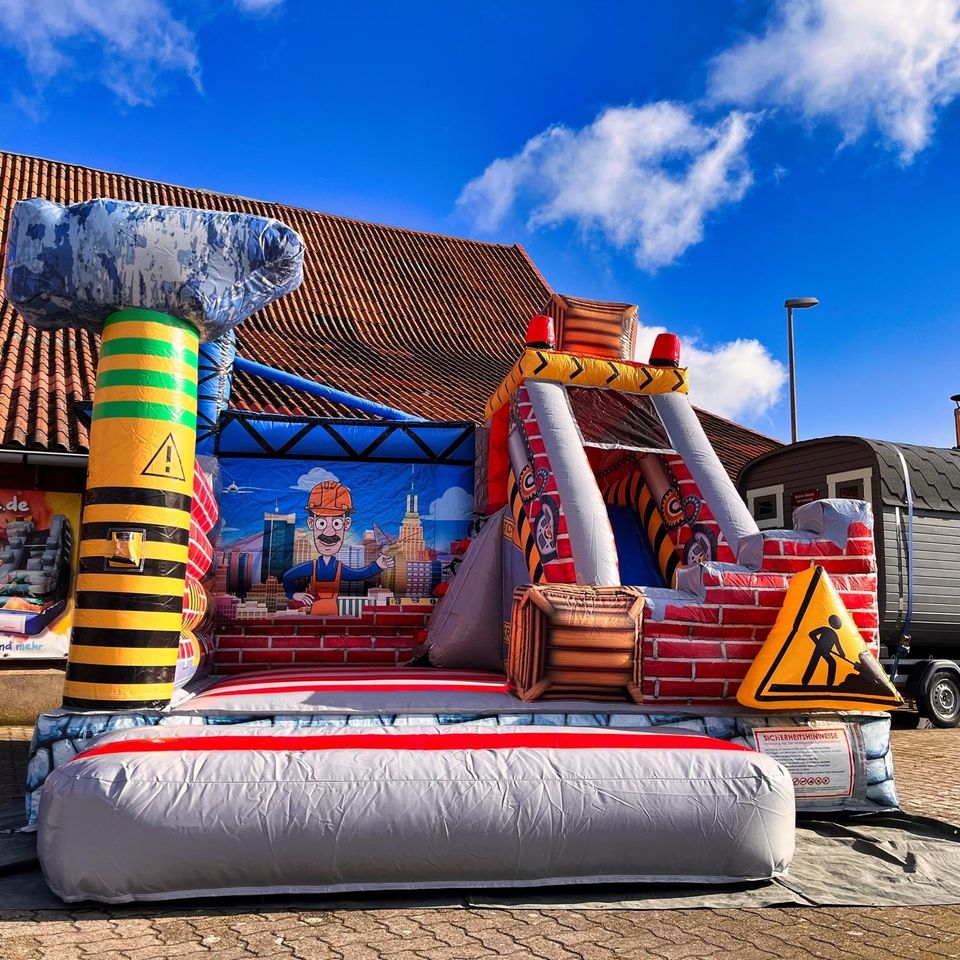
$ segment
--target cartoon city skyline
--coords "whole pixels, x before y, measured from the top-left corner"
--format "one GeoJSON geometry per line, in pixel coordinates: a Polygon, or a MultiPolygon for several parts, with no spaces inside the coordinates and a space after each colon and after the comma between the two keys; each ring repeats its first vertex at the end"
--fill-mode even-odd
{"type": "MultiPolygon", "coordinates": [[[[336,557],[347,567],[363,568],[383,552],[394,560],[394,565],[383,570],[374,580],[340,583],[338,614],[357,617],[365,606],[405,602],[434,603],[437,586],[451,577],[449,543],[466,533],[471,515],[464,510],[461,517],[445,518],[451,534],[444,550],[429,544],[421,508],[416,472],[411,468],[408,488],[399,500],[404,507],[397,526],[393,526],[399,513],[394,505],[391,510],[383,501],[384,490],[368,487],[369,482],[354,487],[355,501],[362,505],[368,489],[376,490],[376,520],[368,506],[363,512],[366,523],[356,523],[336,557]]],[[[265,511],[262,506],[257,530],[230,542],[229,536],[222,537],[214,586],[218,618],[225,621],[299,614],[290,608],[282,582],[284,572],[317,557],[301,503],[296,510],[286,510],[289,495],[280,496],[274,491],[263,490],[265,497],[273,501],[265,511]]],[[[330,471],[316,467],[301,476],[295,491],[316,479],[336,479],[330,471]]],[[[452,483],[431,505],[436,515],[436,504],[452,490],[464,494],[462,487],[452,483]]],[[[247,530],[256,522],[251,515],[246,521],[247,530]]],[[[243,533],[242,529],[228,529],[227,533],[243,533]]],[[[390,478],[395,488],[397,476],[395,471],[390,478]]],[[[437,522],[433,517],[435,543],[437,522]]]]}

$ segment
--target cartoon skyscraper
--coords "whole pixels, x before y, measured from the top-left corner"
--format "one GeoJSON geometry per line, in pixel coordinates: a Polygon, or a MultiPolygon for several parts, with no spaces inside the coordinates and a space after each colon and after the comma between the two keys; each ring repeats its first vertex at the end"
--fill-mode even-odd
{"type": "Polygon", "coordinates": [[[398,541],[400,545],[400,555],[406,562],[417,561],[426,561],[431,558],[425,544],[422,521],[418,511],[418,502],[419,498],[414,489],[413,476],[406,502],[406,512],[400,527],[398,541]]]}
{"type": "Polygon", "coordinates": [[[297,528],[294,535],[293,560],[294,565],[299,565],[312,559],[314,555],[312,540],[310,534],[306,529],[297,528]]]}
{"type": "Polygon", "coordinates": [[[296,516],[292,514],[264,513],[263,554],[260,582],[265,583],[270,576],[274,577],[278,580],[282,580],[283,574],[293,566],[294,540],[296,516]]]}

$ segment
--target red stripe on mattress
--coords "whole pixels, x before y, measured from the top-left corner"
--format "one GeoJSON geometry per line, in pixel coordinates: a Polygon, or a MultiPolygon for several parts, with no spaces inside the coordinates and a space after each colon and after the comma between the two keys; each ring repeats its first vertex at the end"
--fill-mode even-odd
{"type": "Polygon", "coordinates": [[[480,688],[498,689],[507,686],[509,682],[505,677],[501,676],[495,680],[478,679],[471,676],[449,676],[425,677],[421,675],[410,675],[385,673],[381,674],[347,675],[314,674],[307,673],[273,676],[259,676],[255,678],[238,678],[227,683],[215,683],[209,689],[224,690],[265,686],[279,686],[296,683],[333,683],[345,685],[360,685],[371,682],[402,682],[439,685],[446,683],[468,683],[480,688]]]}
{"type": "Polygon", "coordinates": [[[403,680],[395,682],[374,681],[365,679],[358,682],[342,682],[330,679],[311,683],[276,686],[255,686],[248,689],[232,687],[228,689],[215,688],[199,694],[195,700],[218,697],[232,697],[290,693],[322,692],[329,693],[394,692],[466,692],[509,693],[509,682],[503,682],[498,686],[461,682],[421,682],[417,683],[403,680]]]}
{"type": "Polygon", "coordinates": [[[429,669],[375,668],[370,670],[335,667],[327,670],[307,668],[299,669],[257,671],[217,681],[214,686],[218,688],[264,682],[269,683],[280,680],[298,680],[309,681],[321,679],[358,680],[369,679],[416,679],[446,681],[454,680],[481,683],[502,684],[507,680],[503,674],[468,671],[434,671],[429,669]]]}
{"type": "Polygon", "coordinates": [[[349,734],[292,736],[286,735],[268,736],[232,735],[166,737],[120,740],[89,749],[70,761],[105,755],[125,753],[208,752],[318,751],[343,750],[432,751],[531,749],[581,749],[594,750],[617,749],[713,751],[753,752],[747,747],[725,741],[691,735],[659,733],[597,732],[559,732],[549,731],[496,733],[484,732],[391,734],[372,729],[365,733],[349,734]]]}

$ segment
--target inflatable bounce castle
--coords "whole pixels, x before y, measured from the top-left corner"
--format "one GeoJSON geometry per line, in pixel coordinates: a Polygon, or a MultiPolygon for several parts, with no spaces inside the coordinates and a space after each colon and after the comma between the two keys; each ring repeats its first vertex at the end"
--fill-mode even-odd
{"type": "Polygon", "coordinates": [[[662,334],[647,363],[633,358],[634,328],[560,327],[547,315],[530,319],[526,349],[488,402],[483,424],[423,422],[364,398],[339,397],[367,417],[333,420],[234,411],[228,404],[234,368],[309,390],[332,390],[235,356],[233,328],[300,284],[304,248],[298,234],[272,219],[102,200],[67,207],[32,199],[16,206],[7,261],[7,292],[26,321],[41,327],[77,324],[102,334],[64,707],[39,718],[28,773],[28,815],[39,831],[39,856],[50,888],[65,900],[123,901],[240,893],[644,881],[731,883],[775,877],[791,863],[796,810],[869,810],[896,807],[887,713],[899,698],[876,663],[876,571],[869,506],[831,499],[800,507],[792,531],[759,531],[710,445],[689,402],[677,338],[662,334]]]}

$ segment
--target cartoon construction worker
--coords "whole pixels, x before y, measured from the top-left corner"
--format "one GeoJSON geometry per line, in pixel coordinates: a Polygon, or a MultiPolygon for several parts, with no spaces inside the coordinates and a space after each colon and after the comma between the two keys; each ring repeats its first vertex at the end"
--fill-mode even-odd
{"type": "Polygon", "coordinates": [[[801,681],[803,685],[809,684],[813,677],[815,671],[821,660],[827,664],[827,687],[833,687],[836,674],[836,657],[846,660],[843,648],[837,632],[842,625],[841,619],[835,615],[830,615],[827,625],[819,627],[810,632],[809,636],[815,647],[801,681]]]}
{"type": "Polygon", "coordinates": [[[394,566],[395,559],[383,554],[361,569],[353,569],[342,564],[337,557],[352,522],[350,514],[354,512],[351,491],[336,480],[328,480],[315,485],[306,504],[308,516],[307,524],[313,535],[315,547],[319,555],[316,559],[299,565],[287,571],[283,576],[283,586],[288,598],[308,608],[311,615],[323,616],[338,614],[337,600],[341,581],[363,581],[378,575],[382,569],[394,566]],[[309,578],[309,585],[306,591],[294,592],[295,582],[309,578]]]}

